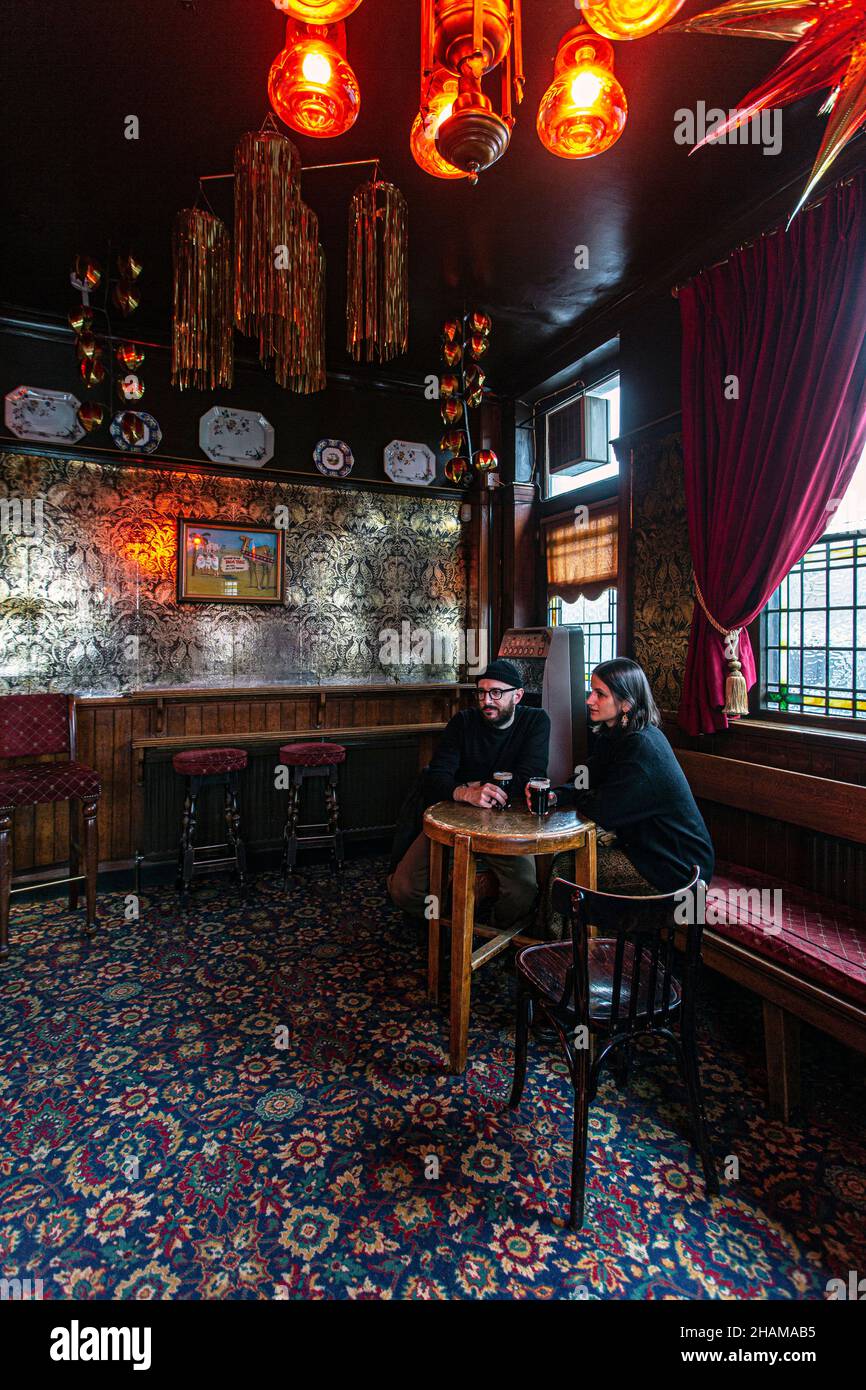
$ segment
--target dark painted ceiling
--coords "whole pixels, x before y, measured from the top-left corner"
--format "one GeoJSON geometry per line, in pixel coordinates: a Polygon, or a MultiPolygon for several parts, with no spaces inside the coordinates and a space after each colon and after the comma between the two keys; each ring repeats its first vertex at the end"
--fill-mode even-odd
{"type": "MultiPolygon", "coordinates": [[[[391,369],[396,374],[436,370],[439,322],[466,298],[493,313],[496,337],[489,371],[494,388],[535,377],[598,307],[665,273],[786,182],[812,157],[819,141],[818,97],[785,113],[783,151],[774,158],[751,146],[720,146],[689,155],[674,139],[674,112],[699,102],[729,109],[782,56],[784,45],[676,34],[615,45],[616,71],[627,93],[630,117],[622,138],[610,152],[590,161],[566,162],[545,152],[535,133],[536,106],[550,79],[558,39],[577,19],[572,0],[523,0],[527,93],[508,154],[473,187],[431,179],[414,166],[407,137],[418,103],[419,0],[367,0],[348,22],[349,57],[362,84],[362,110],[354,129],[336,141],[296,138],[305,163],[380,155],[383,174],[403,189],[410,207],[411,353],[391,369]],[[589,247],[589,270],[574,270],[574,246],[589,247]]],[[[128,323],[131,334],[165,340],[169,334],[171,224],[176,209],[193,203],[199,175],[230,170],[236,137],[263,122],[269,65],[282,45],[284,21],[268,0],[32,0],[6,8],[2,88],[6,111],[3,300],[40,313],[63,315],[75,296],[67,284],[68,264],[78,249],[104,259],[106,247],[133,247],[144,260],[141,309],[128,323]],[[124,117],[138,115],[140,139],[124,139],[124,117]]],[[[360,180],[358,169],[306,174],[303,194],[318,213],[328,258],[329,365],[338,371],[350,364],[344,349],[345,231],[349,194],[360,180]]],[[[208,185],[215,210],[231,218],[231,183],[208,185]]],[[[687,0],[684,16],[709,7],[687,0]]]]}

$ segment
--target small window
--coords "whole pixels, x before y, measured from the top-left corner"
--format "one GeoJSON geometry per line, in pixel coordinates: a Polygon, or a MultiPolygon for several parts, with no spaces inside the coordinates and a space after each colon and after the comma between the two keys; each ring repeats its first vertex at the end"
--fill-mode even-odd
{"type": "Polygon", "coordinates": [[[575,625],[582,627],[584,632],[584,653],[586,685],[589,690],[591,672],[600,663],[611,659],[616,655],[617,639],[617,590],[612,586],[593,601],[582,597],[570,605],[556,596],[549,601],[548,620],[550,626],[575,625]]]}
{"type": "MultiPolygon", "coordinates": [[[[618,477],[619,467],[612,445],[608,444],[608,461],[604,463],[589,463],[574,472],[561,473],[547,472],[547,496],[552,497],[576,491],[603,480],[618,477]]],[[[546,418],[546,443],[548,464],[552,453],[558,449],[560,438],[568,439],[571,433],[569,416],[575,414],[578,402],[573,400],[550,412],[546,418]]],[[[585,393],[608,402],[608,427],[609,439],[617,438],[620,428],[620,385],[618,377],[612,377],[585,393]]]]}
{"type": "Polygon", "coordinates": [[[825,534],[798,562],[772,596],[760,619],[761,674],[760,708],[779,713],[866,721],[866,456],[864,452],[843,500],[833,513],[825,534]]]}

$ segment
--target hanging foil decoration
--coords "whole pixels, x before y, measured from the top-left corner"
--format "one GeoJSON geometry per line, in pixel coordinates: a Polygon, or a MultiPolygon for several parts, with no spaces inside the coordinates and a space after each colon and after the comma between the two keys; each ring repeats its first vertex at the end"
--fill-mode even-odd
{"type": "Polygon", "coordinates": [[[297,260],[293,267],[293,290],[291,312],[281,323],[277,338],[277,350],[275,356],[275,380],[281,385],[296,393],[310,393],[324,389],[326,382],[325,347],[325,253],[318,239],[318,220],[315,213],[302,201],[298,206],[300,233],[297,260]]]}
{"type": "Polygon", "coordinates": [[[349,229],[347,327],[347,349],[356,361],[386,361],[406,351],[408,346],[408,224],[406,200],[396,187],[387,182],[373,181],[356,189],[350,206],[349,229]]]}
{"type": "Polygon", "coordinates": [[[273,128],[243,135],[235,150],[234,318],[240,332],[258,339],[260,360],[264,363],[274,359],[276,381],[292,391],[310,392],[325,386],[324,349],[324,256],[318,241],[318,224],[314,214],[302,203],[300,195],[300,155],[291,141],[273,128]]]}
{"type": "MultiPolygon", "coordinates": [[[[231,250],[229,233],[222,221],[208,212],[195,208],[178,211],[173,229],[173,300],[172,385],[182,390],[190,386],[203,390],[233,386],[233,369],[231,250]]],[[[141,362],[135,360],[135,349],[127,356],[120,356],[126,350],[123,345],[118,351],[118,359],[133,369],[141,362]]]]}

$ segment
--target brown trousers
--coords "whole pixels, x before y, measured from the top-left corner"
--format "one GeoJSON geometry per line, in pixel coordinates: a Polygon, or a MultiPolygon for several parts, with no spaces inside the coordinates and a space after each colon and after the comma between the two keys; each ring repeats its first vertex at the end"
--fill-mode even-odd
{"type": "MultiPolygon", "coordinates": [[[[502,856],[477,857],[477,866],[493,873],[498,881],[499,893],[494,910],[494,925],[504,929],[532,916],[536,904],[537,888],[534,856],[502,856]]],[[[429,841],[423,833],[416,837],[388,880],[388,889],[394,905],[411,915],[423,918],[429,889],[429,841]]]]}

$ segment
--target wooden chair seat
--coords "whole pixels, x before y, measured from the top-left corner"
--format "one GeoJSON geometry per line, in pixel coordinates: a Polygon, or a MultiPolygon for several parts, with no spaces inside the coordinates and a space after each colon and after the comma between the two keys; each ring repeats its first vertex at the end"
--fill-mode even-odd
{"type": "MultiPolygon", "coordinates": [[[[553,1004],[558,1004],[569,992],[568,984],[573,965],[573,949],[570,941],[559,943],[543,943],[523,950],[517,958],[517,970],[553,1004]]],[[[614,998],[616,939],[597,938],[588,941],[589,1001],[589,1025],[606,1025],[610,1019],[614,998]]],[[[620,1009],[630,1014],[635,961],[634,948],[628,944],[624,951],[620,995],[620,1009]]],[[[644,1021],[648,1015],[649,980],[645,964],[643,970],[638,972],[638,986],[634,1017],[644,1021]]],[[[677,979],[670,977],[666,1009],[672,1013],[680,1006],[681,990],[677,979]]],[[[664,983],[662,976],[656,978],[654,1012],[661,1011],[663,1007],[664,983]]],[[[567,1004],[562,1006],[563,1018],[576,1017],[575,1010],[567,1004]]]]}

